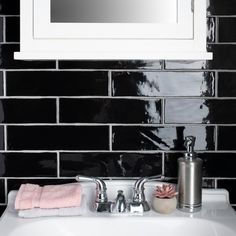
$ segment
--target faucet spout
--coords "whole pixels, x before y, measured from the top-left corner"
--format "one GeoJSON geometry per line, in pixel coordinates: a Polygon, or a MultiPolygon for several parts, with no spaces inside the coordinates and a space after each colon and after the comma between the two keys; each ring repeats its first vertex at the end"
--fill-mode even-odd
{"type": "Polygon", "coordinates": [[[98,212],[111,212],[114,203],[108,201],[106,184],[105,183],[102,179],[93,177],[90,177],[78,175],[74,178],[78,181],[91,181],[96,183],[96,197],[94,205],[95,210],[98,212]]]}
{"type": "Polygon", "coordinates": [[[147,182],[157,180],[164,180],[164,176],[160,175],[156,175],[156,176],[147,177],[143,177],[137,180],[134,185],[133,196],[132,202],[129,204],[129,208],[130,212],[137,213],[141,213],[145,211],[149,211],[150,209],[148,202],[146,200],[144,190],[145,190],[144,185],[147,182]]]}

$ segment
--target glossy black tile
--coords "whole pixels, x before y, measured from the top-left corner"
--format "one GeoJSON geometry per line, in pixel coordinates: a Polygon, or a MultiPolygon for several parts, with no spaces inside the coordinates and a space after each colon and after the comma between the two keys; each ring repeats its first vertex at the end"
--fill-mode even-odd
{"type": "Polygon", "coordinates": [[[229,192],[230,203],[232,204],[236,204],[236,180],[218,180],[217,182],[217,186],[218,188],[222,188],[228,190],[229,192]]]}
{"type": "Polygon", "coordinates": [[[30,61],[14,60],[14,56],[13,55],[15,51],[19,51],[19,45],[17,44],[1,44],[0,47],[0,59],[1,57],[0,64],[0,68],[5,69],[37,69],[46,68],[44,69],[51,68],[55,68],[56,64],[54,61],[30,61]]]}
{"type": "Polygon", "coordinates": [[[74,123],[78,122],[83,123],[89,122],[88,123],[161,123],[161,100],[145,100],[123,99],[60,99],[60,122],[65,123],[74,123]]]}
{"type": "Polygon", "coordinates": [[[5,203],[5,183],[4,179],[0,179],[0,203],[3,204],[5,203]]]}
{"type": "Polygon", "coordinates": [[[236,42],[236,34],[235,30],[236,26],[236,19],[234,18],[219,18],[219,42],[236,42]]]}
{"type": "Polygon", "coordinates": [[[216,34],[216,19],[213,17],[208,17],[207,20],[207,42],[211,43],[214,42],[215,42],[216,34]]]}
{"type": "Polygon", "coordinates": [[[0,218],[1,216],[5,210],[6,208],[6,206],[2,205],[0,207],[0,218]]]}
{"type": "MultiPolygon", "coordinates": [[[[203,161],[203,177],[212,177],[210,178],[217,177],[223,177],[227,178],[228,177],[236,177],[236,174],[234,166],[236,165],[236,154],[234,153],[216,153],[211,152],[213,153],[198,153],[198,157],[202,159],[203,161]]],[[[165,176],[168,177],[177,177],[177,173],[178,169],[177,161],[179,157],[183,157],[183,153],[166,153],[165,156],[165,176]]]]}
{"type": "Polygon", "coordinates": [[[56,99],[0,99],[0,123],[55,123],[56,121],[56,99]]]}
{"type": "Polygon", "coordinates": [[[18,15],[20,12],[20,1],[18,0],[0,0],[0,14],[5,15],[16,15],[14,14],[18,15]]]}
{"type": "Polygon", "coordinates": [[[195,99],[166,99],[165,106],[165,123],[196,123],[217,124],[231,124],[236,123],[236,100],[225,100],[195,99]]]}
{"type": "Polygon", "coordinates": [[[90,176],[111,177],[133,177],[150,176],[154,175],[161,174],[162,170],[162,154],[147,154],[125,153],[62,153],[60,156],[60,173],[62,177],[69,177],[77,175],[77,174],[90,176]]]}
{"type": "Polygon", "coordinates": [[[62,184],[72,183],[76,182],[75,179],[76,178],[67,179],[49,178],[51,179],[41,178],[35,178],[30,179],[24,178],[18,178],[14,179],[7,179],[7,188],[9,193],[12,190],[17,190],[19,189],[21,184],[31,183],[32,184],[37,184],[41,186],[49,185],[53,185],[62,184]]]}
{"type": "Polygon", "coordinates": [[[0,176],[5,177],[56,177],[57,175],[57,154],[55,153],[0,153],[0,176]]]}
{"type": "Polygon", "coordinates": [[[236,4],[235,0],[229,0],[225,1],[219,0],[208,0],[208,6],[207,10],[209,15],[236,15],[236,4]]]}
{"type": "Polygon", "coordinates": [[[6,17],[5,23],[6,25],[5,29],[7,30],[5,32],[6,36],[6,42],[19,42],[20,40],[20,18],[18,17],[6,17]]]}
{"type": "Polygon", "coordinates": [[[218,150],[236,150],[236,140],[235,138],[236,126],[219,126],[218,129],[218,150]]]}
{"type": "Polygon", "coordinates": [[[185,150],[184,143],[184,137],[188,135],[192,135],[196,136],[196,150],[214,150],[215,145],[214,136],[214,132],[215,130],[213,126],[206,127],[200,126],[180,126],[176,127],[172,126],[168,127],[139,127],[141,126],[131,127],[117,126],[112,128],[113,136],[113,150],[185,150]]]}
{"type": "Polygon", "coordinates": [[[215,72],[112,72],[112,88],[113,96],[146,96],[150,97],[159,96],[214,96],[215,78],[215,72]]]}
{"type": "Polygon", "coordinates": [[[236,73],[232,72],[219,72],[218,75],[218,96],[223,97],[236,97],[236,73]]]}
{"type": "Polygon", "coordinates": [[[184,70],[195,69],[233,69],[231,70],[236,69],[236,62],[235,58],[236,50],[236,45],[230,44],[211,44],[208,50],[213,52],[214,57],[212,61],[166,61],[165,66],[166,69],[170,69],[181,70],[186,69],[184,70]]]}
{"type": "Polygon", "coordinates": [[[113,61],[109,60],[105,61],[99,61],[101,60],[97,61],[59,61],[59,68],[64,69],[71,69],[75,68],[82,69],[161,69],[162,67],[162,61],[153,61],[139,60],[141,61],[133,60],[129,60],[113,61]]]}
{"type": "Polygon", "coordinates": [[[108,127],[104,126],[7,126],[7,146],[8,150],[108,150],[109,148],[109,136],[108,127]]]}
{"type": "Polygon", "coordinates": [[[232,69],[232,70],[236,69],[236,62],[235,58],[236,50],[236,45],[228,44],[214,44],[212,45],[210,50],[213,51],[213,55],[214,55],[213,59],[210,64],[212,69],[232,69]]]}
{"type": "Polygon", "coordinates": [[[104,96],[108,95],[108,72],[98,72],[92,71],[88,72],[74,71],[15,71],[13,72],[7,72],[6,77],[6,92],[8,96],[91,96],[95,95],[100,96],[104,96]]]}
{"type": "Polygon", "coordinates": [[[3,31],[4,27],[3,26],[3,17],[0,17],[0,42],[3,42],[3,33],[4,35],[3,31]]]}

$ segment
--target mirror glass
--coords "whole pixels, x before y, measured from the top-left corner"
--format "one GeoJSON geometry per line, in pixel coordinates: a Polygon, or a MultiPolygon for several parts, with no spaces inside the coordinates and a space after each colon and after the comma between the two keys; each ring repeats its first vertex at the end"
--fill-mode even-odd
{"type": "Polygon", "coordinates": [[[51,22],[54,23],[177,23],[177,12],[178,0],[51,0],[51,22]]]}

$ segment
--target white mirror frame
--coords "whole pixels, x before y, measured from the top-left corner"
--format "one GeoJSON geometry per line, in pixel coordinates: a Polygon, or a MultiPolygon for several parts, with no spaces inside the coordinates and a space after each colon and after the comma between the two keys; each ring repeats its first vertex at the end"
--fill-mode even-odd
{"type": "MultiPolygon", "coordinates": [[[[157,30],[155,33],[150,23],[146,30],[138,22],[139,28],[133,28],[131,34],[125,31],[122,38],[116,31],[108,32],[107,28],[96,38],[97,33],[94,26],[90,25],[91,29],[88,34],[77,34],[70,23],[67,30],[67,23],[62,24],[55,27],[55,23],[49,23],[50,9],[50,0],[21,0],[21,37],[20,52],[15,52],[14,57],[16,59],[30,60],[37,59],[84,60],[90,59],[97,60],[117,59],[121,60],[136,59],[150,60],[161,59],[188,59],[192,60],[199,59],[212,59],[212,53],[206,53],[206,0],[194,0],[194,14],[189,8],[193,0],[178,0],[185,3],[188,8],[185,18],[181,16],[185,23],[180,20],[179,29],[178,27],[174,30],[166,26],[159,35],[157,30]],[[147,38],[143,32],[151,35],[147,38]],[[33,6],[36,2],[37,9],[33,6]],[[41,7],[46,7],[46,9],[40,8],[41,7]],[[193,20],[191,23],[191,16],[193,20]]],[[[83,24],[73,24],[77,27],[84,27],[83,24]]],[[[164,26],[159,24],[160,29],[164,26]]],[[[117,27],[120,27],[118,23],[117,27]]]]}

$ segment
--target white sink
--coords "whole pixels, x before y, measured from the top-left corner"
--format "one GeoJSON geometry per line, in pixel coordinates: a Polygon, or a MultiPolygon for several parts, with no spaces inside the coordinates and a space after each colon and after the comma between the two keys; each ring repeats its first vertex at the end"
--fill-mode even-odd
{"type": "MultiPolygon", "coordinates": [[[[236,214],[229,204],[228,199],[228,192],[225,190],[203,190],[203,206],[201,211],[193,214],[184,213],[177,210],[173,213],[168,215],[162,215],[153,211],[147,212],[142,215],[131,215],[128,213],[123,214],[101,213],[92,212],[90,207],[95,195],[95,185],[92,183],[82,183],[83,187],[83,192],[86,201],[83,201],[83,207],[86,208],[82,216],[72,217],[47,217],[32,219],[25,219],[19,218],[10,201],[8,206],[0,221],[0,235],[3,236],[92,236],[127,236],[125,235],[134,236],[152,235],[165,236],[236,236],[236,214]]],[[[109,200],[114,200],[119,189],[123,189],[127,199],[131,197],[132,191],[133,181],[106,181],[108,189],[109,200]]],[[[154,182],[145,184],[145,193],[148,201],[150,201],[154,190],[157,183],[154,182]]],[[[11,199],[15,192],[10,192],[11,199]]]]}

